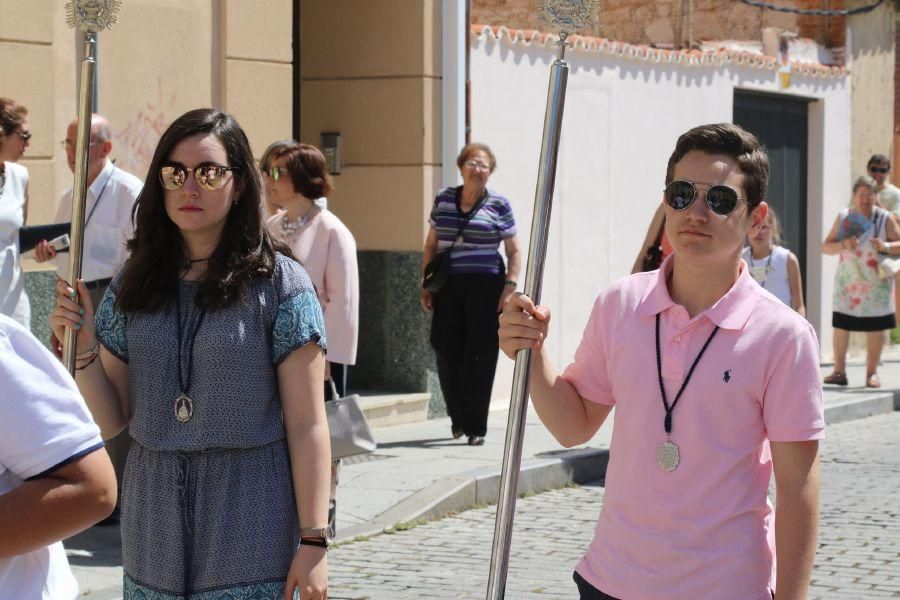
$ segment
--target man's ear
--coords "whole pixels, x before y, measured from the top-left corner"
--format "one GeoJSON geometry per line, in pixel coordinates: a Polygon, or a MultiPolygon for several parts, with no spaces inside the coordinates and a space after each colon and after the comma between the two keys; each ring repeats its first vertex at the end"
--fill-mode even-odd
{"type": "Polygon", "coordinates": [[[109,140],[105,140],[101,147],[102,156],[105,158],[111,153],[112,147],[112,142],[109,140]]]}
{"type": "Polygon", "coordinates": [[[757,228],[764,222],[767,216],[768,212],[768,206],[766,202],[762,201],[755,207],[751,213],[752,221],[752,227],[757,228]]]}

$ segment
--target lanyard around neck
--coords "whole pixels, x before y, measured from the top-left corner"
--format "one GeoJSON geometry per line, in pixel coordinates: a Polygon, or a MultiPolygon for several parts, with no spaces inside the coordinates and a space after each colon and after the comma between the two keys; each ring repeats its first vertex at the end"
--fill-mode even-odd
{"type": "Polygon", "coordinates": [[[662,375],[660,340],[660,312],[656,316],[655,334],[656,344],[656,353],[658,373],[658,378],[661,395],[665,410],[664,428],[667,435],[671,434],[672,426],[672,415],[676,406],[689,382],[699,362],[713,338],[719,330],[719,326],[715,326],[690,368],[674,400],[670,406],[668,402],[662,375]]]}

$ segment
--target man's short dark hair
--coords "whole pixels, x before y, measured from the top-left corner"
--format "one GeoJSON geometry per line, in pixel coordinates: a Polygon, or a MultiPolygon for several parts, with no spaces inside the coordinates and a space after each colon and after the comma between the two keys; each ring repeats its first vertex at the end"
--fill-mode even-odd
{"type": "Polygon", "coordinates": [[[770,170],[769,159],[763,147],[754,135],[737,125],[729,123],[703,125],[693,128],[680,136],[673,152],[668,161],[666,177],[666,186],[673,180],[675,167],[689,152],[698,151],[710,154],[722,154],[732,157],[737,163],[744,177],[744,187],[745,198],[751,210],[765,199],[770,170]]]}
{"type": "Polygon", "coordinates": [[[881,154],[874,154],[869,158],[867,165],[867,170],[874,165],[886,165],[890,166],[890,162],[889,158],[885,155],[881,154]]]}

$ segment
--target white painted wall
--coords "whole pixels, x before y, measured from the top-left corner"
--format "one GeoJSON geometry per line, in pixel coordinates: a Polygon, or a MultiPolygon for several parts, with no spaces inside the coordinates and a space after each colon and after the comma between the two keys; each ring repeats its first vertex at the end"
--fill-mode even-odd
{"type": "MultiPolygon", "coordinates": [[[[780,90],[776,71],[732,64],[699,66],[664,64],[619,57],[575,48],[566,55],[571,65],[542,301],[553,313],[548,350],[560,369],[572,359],[598,290],[629,273],[652,215],[662,196],[666,164],[678,136],[696,124],[731,121],[734,88],[811,97],[808,185],[808,300],[810,319],[819,334],[825,356],[831,354],[831,292],[837,257],[821,257],[820,244],[839,210],[849,202],[851,181],[850,94],[847,77],[815,78],[794,74],[789,90],[780,90]]],[[[527,248],[550,66],[554,55],[552,44],[515,42],[489,35],[472,36],[471,71],[473,140],[490,144],[499,162],[488,186],[510,197],[515,212],[523,249],[527,248]]],[[[494,389],[494,398],[509,398],[513,363],[501,356],[494,389]]]]}

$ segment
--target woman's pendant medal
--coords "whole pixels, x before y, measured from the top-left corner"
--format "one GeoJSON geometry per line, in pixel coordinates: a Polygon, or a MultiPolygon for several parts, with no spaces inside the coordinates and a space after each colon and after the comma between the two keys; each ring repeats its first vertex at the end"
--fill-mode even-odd
{"type": "Polygon", "coordinates": [[[673,402],[670,407],[667,399],[662,376],[660,341],[660,316],[659,312],[656,316],[656,326],[655,330],[656,342],[656,351],[659,387],[665,411],[664,428],[666,435],[666,440],[657,448],[657,461],[662,470],[668,472],[674,471],[680,463],[680,451],[678,446],[671,441],[672,417],[675,407],[682,395],[696,367],[720,327],[716,326],[710,334],[690,368],[673,402]]]}
{"type": "Polygon", "coordinates": [[[178,385],[180,386],[180,394],[175,398],[174,408],[175,418],[182,423],[187,423],[192,417],[194,412],[193,401],[187,394],[190,387],[193,363],[193,355],[194,343],[207,310],[203,308],[198,317],[197,322],[190,337],[187,361],[187,376],[185,382],[182,376],[182,327],[180,295],[180,290],[176,290],[176,324],[177,328],[176,339],[178,345],[177,362],[178,385]]]}
{"type": "Polygon", "coordinates": [[[190,420],[193,414],[193,404],[191,399],[186,395],[181,393],[175,401],[175,414],[178,421],[185,423],[190,420]]]}

